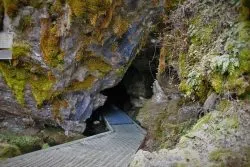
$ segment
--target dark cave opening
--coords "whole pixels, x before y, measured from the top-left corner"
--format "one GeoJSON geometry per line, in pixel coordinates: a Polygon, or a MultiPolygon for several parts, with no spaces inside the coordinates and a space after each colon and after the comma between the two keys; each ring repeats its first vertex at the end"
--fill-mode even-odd
{"type": "MultiPolygon", "coordinates": [[[[155,43],[150,42],[152,41],[151,39],[135,58],[125,74],[120,82],[115,86],[111,88],[105,90],[101,92],[103,95],[107,96],[107,100],[103,106],[94,111],[90,119],[87,120],[87,127],[85,131],[84,135],[92,135],[109,130],[105,127],[105,123],[102,118],[102,114],[110,105],[114,105],[119,108],[125,112],[131,117],[135,117],[139,110],[143,105],[146,100],[151,98],[153,94],[153,90],[152,85],[156,78],[160,50],[159,46],[155,43]]],[[[156,38],[154,34],[152,34],[150,39],[156,38]]]]}

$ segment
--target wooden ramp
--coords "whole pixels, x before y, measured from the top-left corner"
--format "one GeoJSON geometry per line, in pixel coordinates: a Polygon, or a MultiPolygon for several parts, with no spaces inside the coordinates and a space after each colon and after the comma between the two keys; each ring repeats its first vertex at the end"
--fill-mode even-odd
{"type": "Polygon", "coordinates": [[[60,145],[43,150],[38,151],[30,153],[6,160],[7,161],[0,162],[0,167],[127,167],[130,162],[132,157],[136,152],[145,138],[146,132],[135,123],[125,114],[116,108],[112,107],[109,112],[106,113],[104,117],[110,130],[110,131],[83,139],[60,145]]]}

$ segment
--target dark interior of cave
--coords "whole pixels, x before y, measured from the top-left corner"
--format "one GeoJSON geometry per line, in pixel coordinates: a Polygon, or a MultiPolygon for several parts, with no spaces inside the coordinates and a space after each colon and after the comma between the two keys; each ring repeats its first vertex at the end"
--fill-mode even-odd
{"type": "Polygon", "coordinates": [[[134,108],[132,100],[142,98],[148,99],[152,97],[153,93],[152,86],[155,79],[157,70],[158,62],[159,48],[152,44],[148,44],[145,50],[142,50],[133,61],[132,65],[128,69],[123,78],[117,85],[111,88],[105,90],[100,93],[108,97],[105,105],[101,107],[94,111],[91,117],[87,121],[87,127],[84,133],[84,135],[88,136],[96,134],[102,132],[107,131],[106,127],[101,115],[105,111],[108,106],[112,105],[116,106],[124,111],[129,114],[129,111],[134,108]]]}

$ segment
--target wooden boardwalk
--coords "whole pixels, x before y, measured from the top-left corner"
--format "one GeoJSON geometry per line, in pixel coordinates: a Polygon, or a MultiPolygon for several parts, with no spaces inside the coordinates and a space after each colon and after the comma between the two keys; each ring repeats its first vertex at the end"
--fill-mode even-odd
{"type": "Polygon", "coordinates": [[[135,123],[124,113],[119,110],[120,109],[112,108],[104,117],[110,130],[110,131],[83,139],[60,145],[43,150],[38,151],[30,153],[6,160],[7,161],[0,162],[0,167],[127,167],[132,157],[136,152],[145,138],[146,132],[135,123]]]}

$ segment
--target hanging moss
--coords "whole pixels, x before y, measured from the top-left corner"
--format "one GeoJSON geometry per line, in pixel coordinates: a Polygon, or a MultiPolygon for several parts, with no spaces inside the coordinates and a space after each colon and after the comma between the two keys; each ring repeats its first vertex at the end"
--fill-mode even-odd
{"type": "Polygon", "coordinates": [[[40,42],[41,42],[40,46],[43,54],[44,61],[49,65],[52,67],[56,67],[64,62],[64,53],[60,48],[60,38],[58,35],[58,28],[56,24],[54,25],[51,24],[49,19],[42,19],[41,22],[42,26],[41,33],[41,37],[40,42]]]}
{"type": "Polygon", "coordinates": [[[8,65],[4,63],[0,63],[0,71],[4,78],[8,86],[12,89],[17,100],[20,104],[24,105],[24,89],[26,84],[27,78],[28,77],[26,72],[24,69],[20,69],[16,67],[12,67],[11,65],[8,65]]]}

